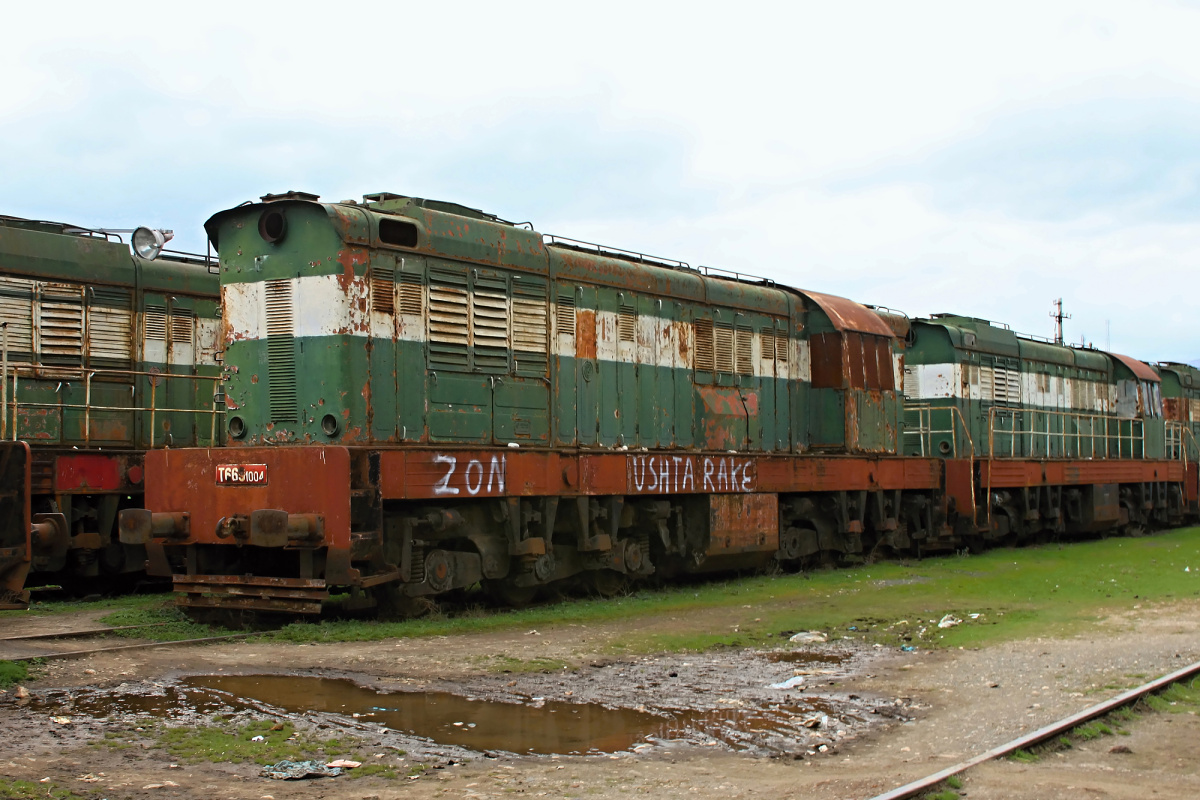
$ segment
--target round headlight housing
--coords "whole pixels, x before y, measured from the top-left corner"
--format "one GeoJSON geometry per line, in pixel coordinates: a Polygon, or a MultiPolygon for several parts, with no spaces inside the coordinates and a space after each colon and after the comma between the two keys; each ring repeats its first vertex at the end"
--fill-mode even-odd
{"type": "Polygon", "coordinates": [[[327,414],[322,418],[321,425],[322,431],[326,436],[333,437],[337,435],[340,428],[338,420],[336,416],[332,414],[327,414]]]}
{"type": "Polygon", "coordinates": [[[261,214],[258,224],[258,230],[262,239],[270,244],[277,244],[285,237],[287,229],[287,221],[281,210],[268,208],[261,214]]]}
{"type": "Polygon", "coordinates": [[[244,420],[238,416],[232,416],[228,422],[228,431],[231,437],[235,439],[239,439],[243,438],[246,432],[246,428],[244,420]]]}
{"type": "Polygon", "coordinates": [[[173,232],[169,230],[162,230],[145,227],[138,227],[132,234],[131,243],[135,253],[142,258],[148,260],[154,260],[160,255],[166,243],[173,238],[173,232]]]}

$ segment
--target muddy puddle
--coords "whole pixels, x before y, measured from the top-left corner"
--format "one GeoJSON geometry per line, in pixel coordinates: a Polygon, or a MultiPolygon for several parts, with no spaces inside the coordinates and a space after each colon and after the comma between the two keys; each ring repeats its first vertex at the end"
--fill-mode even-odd
{"type": "Polygon", "coordinates": [[[206,690],[171,685],[149,690],[140,687],[126,691],[120,689],[107,691],[93,690],[61,690],[44,692],[27,704],[30,710],[58,714],[81,715],[99,719],[115,719],[128,716],[176,720],[192,715],[212,716],[218,714],[230,714],[253,709],[250,705],[237,698],[206,690]]]}
{"type": "Polygon", "coordinates": [[[840,653],[824,653],[808,651],[781,651],[764,653],[763,657],[773,663],[784,663],[796,665],[808,665],[824,667],[841,666],[848,665],[851,661],[851,656],[840,653]]]}
{"type": "Polygon", "coordinates": [[[246,697],[293,713],[326,712],[382,724],[392,729],[446,744],[481,751],[499,750],[525,754],[608,753],[627,750],[645,742],[694,739],[697,735],[717,739],[736,747],[760,734],[789,730],[799,715],[818,713],[817,704],[779,706],[770,709],[682,710],[657,713],[625,708],[609,708],[597,703],[576,703],[532,697],[525,703],[503,702],[434,691],[379,692],[344,679],[274,675],[249,676],[202,676],[183,679],[183,686],[229,694],[231,701],[246,697]]]}

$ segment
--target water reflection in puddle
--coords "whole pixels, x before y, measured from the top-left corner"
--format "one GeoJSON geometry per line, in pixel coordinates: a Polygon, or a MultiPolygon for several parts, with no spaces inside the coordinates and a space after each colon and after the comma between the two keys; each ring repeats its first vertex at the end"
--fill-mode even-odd
{"type": "Polygon", "coordinates": [[[799,650],[801,651],[771,652],[763,654],[768,661],[775,663],[810,664],[832,666],[839,666],[850,662],[850,656],[834,653],[823,653],[799,650]]]}
{"type": "Polygon", "coordinates": [[[610,709],[599,705],[535,700],[531,705],[479,700],[442,692],[377,692],[343,679],[270,675],[266,676],[201,676],[184,679],[184,686],[230,693],[233,697],[251,698],[291,712],[318,711],[354,716],[439,742],[479,750],[497,750],[535,754],[562,754],[622,751],[649,739],[667,740],[694,737],[699,733],[743,747],[771,731],[795,736],[799,716],[818,710],[815,704],[771,708],[734,708],[711,711],[682,711],[666,717],[630,709],[610,709]]]}

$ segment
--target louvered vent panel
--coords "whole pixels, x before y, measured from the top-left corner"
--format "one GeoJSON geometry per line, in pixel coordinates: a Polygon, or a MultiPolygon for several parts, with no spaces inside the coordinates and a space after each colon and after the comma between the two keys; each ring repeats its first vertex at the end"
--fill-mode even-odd
{"type": "Polygon", "coordinates": [[[1021,374],[1019,369],[1011,369],[1007,371],[1007,403],[1015,405],[1020,404],[1021,400],[1021,374]]]}
{"type": "Polygon", "coordinates": [[[506,372],[508,368],[508,356],[510,344],[509,331],[509,305],[504,279],[476,279],[475,287],[471,297],[471,333],[474,357],[473,365],[476,370],[487,372],[506,372]]]}
{"type": "Polygon", "coordinates": [[[432,269],[430,273],[428,324],[429,361],[431,368],[467,368],[470,339],[469,310],[470,304],[466,274],[432,269]]]}
{"type": "Polygon", "coordinates": [[[574,294],[563,294],[558,296],[556,307],[556,330],[559,335],[576,335],[576,303],[574,294]]]}
{"type": "Polygon", "coordinates": [[[716,371],[733,373],[734,369],[734,331],[732,327],[718,325],[714,327],[715,350],[714,367],[716,371]]]}
{"type": "Polygon", "coordinates": [[[371,268],[371,307],[373,312],[393,314],[395,310],[395,270],[375,267],[371,268]]]}
{"type": "Polygon", "coordinates": [[[789,339],[787,334],[783,332],[775,332],[775,359],[777,364],[784,365],[788,364],[789,339]]]}
{"type": "Polygon", "coordinates": [[[170,319],[170,342],[174,344],[191,345],[194,340],[195,320],[194,315],[190,310],[180,309],[173,309],[170,319]]]}
{"type": "Polygon", "coordinates": [[[167,312],[166,307],[147,305],[144,312],[145,340],[150,341],[167,342],[167,312]]]}
{"type": "Polygon", "coordinates": [[[704,319],[696,319],[694,325],[695,336],[694,357],[694,368],[698,371],[710,372],[714,370],[714,329],[712,320],[704,319]]]}
{"type": "Polygon", "coordinates": [[[89,362],[92,366],[122,369],[131,368],[133,352],[133,313],[132,294],[129,290],[114,288],[96,288],[91,291],[87,322],[89,355],[89,362]]]}
{"type": "Polygon", "coordinates": [[[276,422],[296,422],[298,418],[297,405],[295,352],[294,343],[294,285],[288,280],[266,281],[266,307],[269,395],[272,420],[276,422]]]}
{"type": "Polygon", "coordinates": [[[753,332],[750,328],[740,327],[736,329],[735,346],[736,371],[741,374],[753,374],[752,353],[753,332]]]}
{"type": "Polygon", "coordinates": [[[545,374],[548,364],[549,312],[547,306],[547,288],[545,284],[538,284],[527,279],[513,283],[512,317],[513,347],[516,370],[520,373],[545,374]]]}
{"type": "Polygon", "coordinates": [[[993,389],[993,368],[985,366],[979,366],[979,378],[980,396],[983,401],[989,401],[994,402],[996,399],[993,389]]]}
{"type": "Polygon", "coordinates": [[[0,277],[0,323],[6,323],[8,347],[8,355],[10,362],[31,362],[33,354],[33,313],[34,281],[15,278],[0,277]]]}
{"type": "Polygon", "coordinates": [[[44,284],[42,288],[38,324],[40,361],[44,364],[63,365],[78,365],[82,364],[84,315],[81,286],[53,284],[44,284]]]}
{"type": "Polygon", "coordinates": [[[637,317],[635,308],[631,306],[621,305],[618,312],[618,341],[632,343],[636,342],[636,321],[637,317]]]}
{"type": "Polygon", "coordinates": [[[401,273],[399,292],[400,296],[400,314],[417,315],[422,314],[423,288],[421,275],[412,273],[401,273]]]}

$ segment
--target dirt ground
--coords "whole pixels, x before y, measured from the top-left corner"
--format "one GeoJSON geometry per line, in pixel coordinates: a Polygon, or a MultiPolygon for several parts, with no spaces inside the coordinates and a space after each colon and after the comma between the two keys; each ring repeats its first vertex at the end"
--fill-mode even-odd
{"type": "MultiPolygon", "coordinates": [[[[680,621],[667,618],[511,632],[346,644],[293,645],[251,641],[124,651],[46,663],[25,700],[0,695],[0,777],[43,780],[95,798],[327,798],[339,800],[453,797],[749,797],[866,798],[939,770],[1110,697],[1119,691],[1200,660],[1200,601],[1135,608],[1076,638],[1028,640],[966,650],[904,652],[853,641],[780,646],[800,654],[782,662],[755,651],[621,658],[606,655],[635,626],[669,629],[680,621]],[[94,746],[108,732],[132,724],[114,711],[87,713],[96,689],[151,696],[174,690],[184,676],[248,674],[346,677],[378,691],[443,690],[476,698],[536,705],[558,701],[689,715],[694,724],[675,738],[646,741],[617,752],[586,755],[517,755],[430,743],[370,721],[323,713],[292,713],[297,728],[355,732],[399,777],[331,778],[283,782],[260,778],[255,764],[171,763],[170,754],[152,744],[120,750],[94,746]],[[547,672],[502,671],[521,663],[547,664],[547,672]]],[[[994,761],[965,773],[963,790],[972,798],[1200,797],[1196,747],[1200,740],[1200,718],[1187,712],[1148,714],[1129,724],[1130,736],[1104,736],[1033,763],[994,761]]],[[[193,724],[203,716],[177,707],[167,712],[177,724],[193,724]]],[[[55,625],[91,627],[92,619],[56,617],[55,625]]],[[[21,624],[6,622],[5,635],[19,635],[21,624]]]]}

